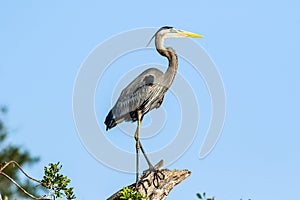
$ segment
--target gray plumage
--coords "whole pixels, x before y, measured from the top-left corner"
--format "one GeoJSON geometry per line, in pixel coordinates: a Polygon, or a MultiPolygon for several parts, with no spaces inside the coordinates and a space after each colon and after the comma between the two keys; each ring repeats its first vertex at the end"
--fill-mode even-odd
{"type": "Polygon", "coordinates": [[[154,108],[158,108],[161,104],[163,100],[164,95],[168,88],[167,88],[162,84],[161,80],[163,76],[163,72],[155,68],[151,68],[146,70],[142,73],[127,86],[121,93],[115,105],[111,110],[115,122],[112,125],[118,124],[124,121],[136,121],[137,119],[136,110],[142,110],[142,117],[148,112],[154,108]]]}
{"type": "Polygon", "coordinates": [[[156,33],[155,38],[155,42],[157,51],[162,55],[168,58],[169,62],[169,66],[166,72],[164,73],[158,69],[154,68],[149,68],[143,72],[130,83],[127,87],[123,89],[117,101],[114,106],[110,111],[105,119],[106,129],[107,130],[112,128],[118,124],[124,121],[137,121],[137,110],[141,111],[141,119],[143,119],[143,116],[151,110],[158,107],[162,104],[164,96],[166,92],[171,85],[173,81],[177,71],[178,63],[177,56],[174,50],[170,47],[165,48],[163,45],[164,37],[169,32],[160,32],[160,31],[173,28],[169,27],[163,27],[156,33]]]}
{"type": "Polygon", "coordinates": [[[155,36],[155,45],[157,50],[160,54],[168,59],[169,65],[165,73],[155,68],[151,68],[146,70],[142,73],[136,78],[123,90],[114,106],[110,111],[107,116],[104,123],[106,124],[106,130],[112,128],[118,124],[124,121],[133,121],[133,122],[138,120],[137,114],[139,111],[140,119],[142,120],[144,115],[151,110],[160,106],[163,100],[165,94],[168,89],[171,85],[177,72],[178,62],[177,56],[173,48],[164,46],[164,39],[167,38],[190,37],[202,37],[202,35],[181,30],[179,30],[169,26],[161,27],[152,38],[151,41],[155,36]]]}

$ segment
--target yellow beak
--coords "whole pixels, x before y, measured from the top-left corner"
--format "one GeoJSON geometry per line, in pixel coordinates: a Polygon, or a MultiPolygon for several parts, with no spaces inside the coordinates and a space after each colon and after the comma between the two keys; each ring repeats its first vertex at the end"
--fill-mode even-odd
{"type": "Polygon", "coordinates": [[[185,36],[190,37],[204,38],[203,37],[203,35],[199,34],[186,31],[182,30],[178,30],[178,33],[185,36]]]}

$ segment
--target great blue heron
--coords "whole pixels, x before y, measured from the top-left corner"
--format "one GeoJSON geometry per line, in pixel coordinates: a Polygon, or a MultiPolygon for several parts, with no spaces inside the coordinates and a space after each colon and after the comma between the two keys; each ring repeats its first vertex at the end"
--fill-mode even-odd
{"type": "Polygon", "coordinates": [[[134,122],[137,121],[137,128],[134,137],[136,141],[136,183],[138,182],[139,168],[139,150],[141,150],[149,166],[149,170],[155,172],[156,170],[148,158],[140,142],[139,138],[141,125],[144,115],[154,108],[158,108],[162,104],[165,93],[171,85],[177,72],[178,64],[177,55],[172,47],[164,47],[164,38],[191,37],[197,37],[201,39],[202,35],[177,29],[169,26],[164,26],[157,31],[155,35],[155,45],[158,52],[163,56],[167,57],[169,64],[168,68],[165,73],[155,68],[149,68],[136,77],[127,87],[123,89],[117,101],[108,114],[105,120],[106,130],[113,128],[118,124],[124,121],[130,121],[134,122]]]}

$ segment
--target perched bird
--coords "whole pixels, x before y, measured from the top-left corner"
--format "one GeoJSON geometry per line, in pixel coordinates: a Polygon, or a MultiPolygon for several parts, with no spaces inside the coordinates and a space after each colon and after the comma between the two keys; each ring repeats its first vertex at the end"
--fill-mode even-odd
{"type": "Polygon", "coordinates": [[[172,47],[164,47],[164,39],[168,38],[191,37],[197,37],[201,39],[202,35],[186,31],[176,29],[176,28],[168,26],[164,26],[157,31],[150,41],[155,37],[155,46],[159,54],[167,58],[169,62],[169,65],[165,73],[155,68],[149,68],[136,77],[128,86],[123,89],[117,101],[106,117],[105,121],[106,131],[125,121],[137,122],[137,128],[134,137],[136,141],[136,182],[138,182],[139,168],[139,150],[141,150],[149,166],[149,170],[155,172],[157,171],[148,158],[140,142],[139,136],[141,125],[144,115],[154,108],[158,108],[162,103],[166,92],[171,85],[177,72],[178,64],[178,60],[177,55],[172,47]]]}

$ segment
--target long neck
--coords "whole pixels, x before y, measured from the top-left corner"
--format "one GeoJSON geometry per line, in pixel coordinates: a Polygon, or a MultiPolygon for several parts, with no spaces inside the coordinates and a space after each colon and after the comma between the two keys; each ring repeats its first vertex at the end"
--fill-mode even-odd
{"type": "Polygon", "coordinates": [[[170,47],[165,47],[163,44],[163,38],[159,37],[156,37],[155,40],[156,48],[159,53],[163,56],[167,57],[169,64],[168,68],[164,74],[163,79],[163,84],[168,88],[170,87],[175,77],[177,71],[178,65],[178,60],[177,55],[174,49],[170,47]]]}

